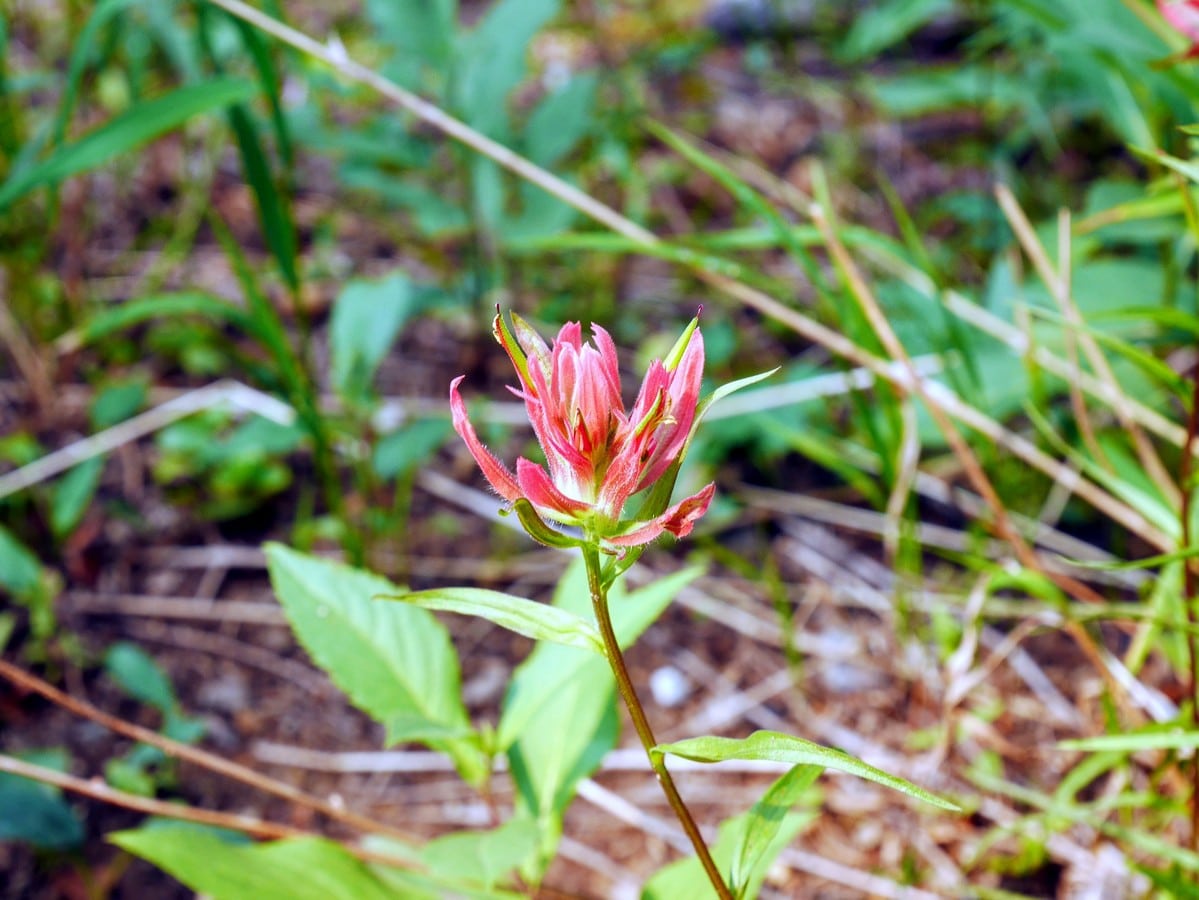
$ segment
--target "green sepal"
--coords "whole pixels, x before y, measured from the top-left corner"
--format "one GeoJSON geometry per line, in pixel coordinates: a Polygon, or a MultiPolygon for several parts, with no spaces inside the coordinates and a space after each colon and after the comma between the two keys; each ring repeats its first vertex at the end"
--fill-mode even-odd
{"type": "Polygon", "coordinates": [[[522,386],[529,384],[527,358],[504,319],[497,304],[497,311],[493,321],[493,333],[496,339],[506,351],[518,372],[522,386]]]}
{"type": "Polygon", "coordinates": [[[699,317],[695,316],[675,343],[670,351],[663,360],[663,365],[667,371],[673,372],[680,364],[692,336],[699,324],[699,317]]]}
{"type": "Polygon", "coordinates": [[[537,512],[531,502],[524,498],[520,498],[513,502],[513,507],[525,531],[535,540],[547,546],[560,549],[576,548],[585,546],[587,542],[580,538],[574,537],[557,530],[546,524],[537,512]]]}

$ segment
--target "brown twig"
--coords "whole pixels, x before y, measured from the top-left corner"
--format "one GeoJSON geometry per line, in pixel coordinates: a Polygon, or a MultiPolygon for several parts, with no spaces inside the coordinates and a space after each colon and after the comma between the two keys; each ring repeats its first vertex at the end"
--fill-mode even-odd
{"type": "MultiPolygon", "coordinates": [[[[323,838],[321,834],[278,823],[243,815],[218,812],[177,803],[153,799],[115,789],[99,778],[85,779],[26,762],[0,753],[0,771],[48,784],[101,801],[151,815],[225,828],[266,840],[293,838],[323,838]]],[[[409,869],[420,868],[420,864],[343,842],[341,846],[349,854],[363,861],[409,869]]]]}
{"type": "Polygon", "coordinates": [[[0,753],[0,771],[48,784],[108,803],[151,815],[166,817],[226,828],[269,840],[313,835],[301,829],[245,815],[219,812],[132,794],[114,788],[99,778],[85,779],[28,762],[0,753]]]}
{"type": "Polygon", "coordinates": [[[357,830],[384,835],[410,842],[414,840],[413,836],[401,830],[346,809],[338,804],[310,795],[294,787],[212,753],[173,740],[150,730],[113,716],[84,701],[71,697],[38,677],[4,660],[0,660],[0,677],[42,696],[70,712],[95,722],[117,733],[157,748],[167,754],[187,761],[301,806],[310,808],[357,830]]]}

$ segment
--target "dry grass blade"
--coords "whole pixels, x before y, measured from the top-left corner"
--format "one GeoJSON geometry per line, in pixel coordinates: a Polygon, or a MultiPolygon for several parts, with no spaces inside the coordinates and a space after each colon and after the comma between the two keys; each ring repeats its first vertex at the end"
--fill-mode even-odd
{"type": "Polygon", "coordinates": [[[309,795],[293,786],[269,777],[217,755],[173,740],[143,727],[127,722],[66,694],[41,679],[6,661],[0,659],[0,676],[14,684],[38,694],[74,714],[90,720],[124,736],[157,748],[170,756],[182,759],[296,804],[318,811],[337,821],[359,830],[393,837],[411,842],[414,838],[404,831],[345,809],[335,803],[309,795]]]}
{"type": "Polygon", "coordinates": [[[182,820],[234,830],[264,839],[317,836],[304,830],[243,815],[218,812],[140,796],[115,789],[100,779],[84,779],[0,754],[0,771],[47,784],[105,802],[148,814],[182,820]]]}
{"type": "Polygon", "coordinates": [[[240,412],[251,412],[284,424],[290,423],[295,416],[291,407],[269,395],[233,380],[223,380],[202,388],[180,395],[130,419],[50,453],[27,465],[0,477],[0,498],[18,492],[59,474],[88,459],[104,454],[159,430],[180,419],[197,412],[226,405],[240,412]]]}
{"type": "MultiPolygon", "coordinates": [[[[1064,313],[1073,339],[1077,339],[1096,374],[1110,393],[1112,407],[1122,427],[1129,434],[1143,467],[1166,497],[1176,505],[1180,498],[1178,488],[1132,414],[1128,401],[1103,353],[1087,330],[1071,293],[1068,242],[1059,263],[1062,271],[1055,272],[1048,255],[1014,196],[1006,186],[998,185],[995,192],[1001,208],[1022,246],[1041,278],[1064,313]]],[[[1064,227],[1064,235],[1069,231],[1068,218],[1064,227]]]]}

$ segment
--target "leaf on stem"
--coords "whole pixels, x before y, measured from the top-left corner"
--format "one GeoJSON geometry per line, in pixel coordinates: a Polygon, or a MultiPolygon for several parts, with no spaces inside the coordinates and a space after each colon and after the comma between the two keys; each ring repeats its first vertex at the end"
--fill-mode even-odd
{"type": "Polygon", "coordinates": [[[787,817],[791,809],[811,786],[824,768],[818,765],[796,765],[775,782],[749,812],[743,833],[734,850],[730,872],[731,887],[737,897],[748,897],[748,888],[755,879],[764,873],[778,851],[772,854],[767,852],[777,845],[777,839],[787,823],[787,817]]]}
{"type": "Polygon", "coordinates": [[[378,599],[393,600],[427,609],[476,616],[527,637],[592,651],[603,655],[603,645],[598,630],[574,612],[493,590],[463,587],[453,587],[393,595],[379,595],[378,599]]]}
{"type": "Polygon", "coordinates": [[[415,606],[379,603],[372,598],[397,592],[399,588],[384,578],[329,561],[300,553],[278,544],[267,544],[266,553],[271,582],[298,639],[313,658],[358,707],[386,726],[389,743],[416,738],[451,755],[463,779],[478,785],[490,775],[490,765],[473,732],[461,697],[459,665],[447,631],[430,613],[415,606]]]}
{"type": "Polygon", "coordinates": [[[727,760],[763,760],[799,765],[813,765],[845,772],[879,784],[947,810],[959,811],[959,807],[901,778],[891,775],[841,751],[830,748],[793,736],[771,731],[758,731],[743,739],[708,736],[687,739],[654,747],[653,752],[659,756],[668,754],[699,762],[711,763],[727,760]]]}

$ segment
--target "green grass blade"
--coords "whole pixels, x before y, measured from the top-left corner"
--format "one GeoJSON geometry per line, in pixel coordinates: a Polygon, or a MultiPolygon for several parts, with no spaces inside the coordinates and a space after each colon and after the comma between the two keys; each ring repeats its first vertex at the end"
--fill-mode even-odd
{"type": "Polygon", "coordinates": [[[182,124],[195,116],[247,99],[255,93],[255,86],[242,78],[217,78],[206,82],[185,86],[134,107],[72,143],[61,147],[46,159],[0,186],[0,211],[33,189],[56,182],[97,167],[117,156],[135,149],[182,124]]]}
{"type": "Polygon", "coordinates": [[[299,278],[297,266],[297,240],[289,202],[284,192],[280,191],[270,170],[270,165],[251,116],[245,106],[237,105],[230,109],[229,117],[239,148],[246,179],[254,193],[261,227],[265,238],[288,286],[294,294],[299,291],[299,278]]]}

